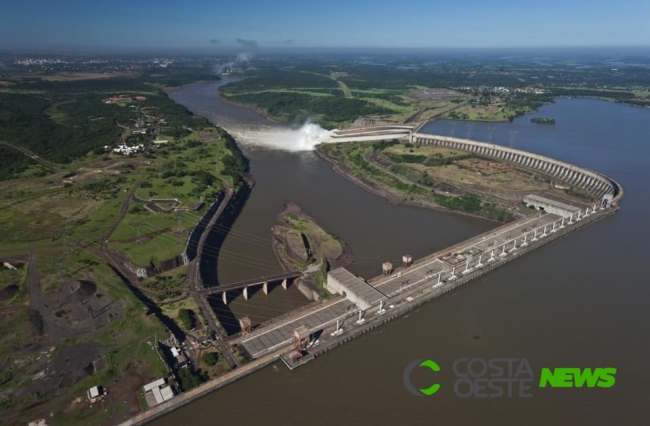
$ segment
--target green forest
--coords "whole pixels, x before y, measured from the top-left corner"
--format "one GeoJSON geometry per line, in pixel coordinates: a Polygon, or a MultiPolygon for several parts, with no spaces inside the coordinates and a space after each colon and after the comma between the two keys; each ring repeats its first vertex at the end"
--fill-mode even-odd
{"type": "MultiPolygon", "coordinates": [[[[205,123],[205,119],[193,116],[184,108],[168,98],[162,87],[179,85],[194,81],[198,78],[219,78],[205,69],[182,68],[177,70],[153,73],[131,78],[114,78],[59,82],[28,79],[0,93],[0,140],[24,147],[45,160],[65,164],[85,156],[91,152],[102,153],[104,145],[110,145],[121,137],[120,124],[129,124],[138,117],[138,111],[123,105],[102,103],[103,98],[119,95],[134,96],[140,94],[147,98],[137,106],[150,108],[155,114],[164,116],[171,136],[180,137],[187,133],[183,128],[205,123]]],[[[7,179],[25,170],[33,161],[27,156],[5,145],[0,145],[0,179],[7,179]]]]}

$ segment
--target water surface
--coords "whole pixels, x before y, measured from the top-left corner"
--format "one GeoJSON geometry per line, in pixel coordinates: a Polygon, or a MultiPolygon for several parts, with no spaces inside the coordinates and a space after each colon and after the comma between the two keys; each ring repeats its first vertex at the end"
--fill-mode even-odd
{"type": "MultiPolygon", "coordinates": [[[[589,167],[613,176],[625,187],[626,195],[620,213],[523,257],[402,318],[392,322],[290,373],[281,363],[262,370],[174,412],[155,422],[161,426],[190,422],[194,425],[232,424],[271,425],[304,424],[327,425],[335,424],[572,425],[647,424],[650,375],[650,289],[645,268],[649,231],[650,203],[647,186],[650,181],[650,110],[592,100],[561,99],[537,113],[502,124],[474,123],[470,137],[510,146],[511,131],[516,131],[513,146],[589,167]],[[544,367],[617,367],[616,384],[610,389],[532,389],[533,398],[460,398],[454,395],[451,364],[458,357],[526,357],[535,372],[544,367]],[[442,383],[441,391],[430,397],[415,397],[406,391],[401,380],[406,364],[421,358],[436,360],[443,371],[413,375],[415,384],[442,383]],[[530,123],[531,117],[556,118],[555,127],[530,123]]],[[[348,241],[360,260],[351,269],[366,276],[376,274],[381,259],[395,260],[405,251],[417,257],[492,227],[489,222],[388,204],[382,198],[365,193],[331,172],[330,167],[310,154],[292,155],[247,149],[258,186],[236,226],[238,230],[265,239],[284,198],[299,202],[324,225],[348,241]]],[[[180,92],[175,98],[194,110],[195,102],[213,120],[219,107],[211,97],[202,104],[192,92],[180,92]]],[[[467,124],[443,121],[429,125],[425,131],[466,137],[467,124]]],[[[251,245],[232,239],[227,249],[269,261],[273,257],[262,249],[252,252],[251,245]]],[[[234,263],[219,274],[233,278],[258,272],[238,270],[234,263]]]]}

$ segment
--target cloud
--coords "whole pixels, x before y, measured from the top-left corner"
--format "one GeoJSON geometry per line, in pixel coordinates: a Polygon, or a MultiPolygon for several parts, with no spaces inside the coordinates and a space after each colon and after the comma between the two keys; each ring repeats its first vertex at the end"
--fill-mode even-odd
{"type": "Polygon", "coordinates": [[[212,44],[218,44],[220,42],[219,39],[213,38],[214,39],[210,39],[209,42],[212,44]]]}
{"type": "Polygon", "coordinates": [[[291,39],[287,39],[285,43],[288,44],[294,43],[293,42],[293,40],[291,39]]]}

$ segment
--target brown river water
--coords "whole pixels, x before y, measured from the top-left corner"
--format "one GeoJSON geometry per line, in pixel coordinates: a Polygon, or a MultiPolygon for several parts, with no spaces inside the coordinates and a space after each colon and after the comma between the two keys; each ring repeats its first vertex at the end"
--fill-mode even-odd
{"type": "MultiPolygon", "coordinates": [[[[650,218],[650,110],[584,99],[561,99],[537,113],[503,124],[438,122],[429,124],[424,131],[490,141],[523,149],[583,165],[611,175],[625,186],[626,195],[619,213],[540,249],[367,334],[292,372],[279,362],[154,421],[158,426],[231,424],[242,425],[346,424],[571,425],[647,424],[650,402],[650,288],[645,266],[650,218]],[[526,358],[535,375],[529,398],[514,397],[462,398],[455,394],[452,365],[457,358],[526,358]],[[616,384],[610,388],[538,388],[539,372],[546,367],[617,367],[616,384]],[[405,367],[416,359],[435,359],[441,372],[418,369],[411,374],[417,388],[440,382],[442,388],[430,397],[416,397],[407,391],[402,378],[405,367]],[[556,118],[554,127],[530,123],[530,117],[556,118]]],[[[320,223],[347,242],[358,259],[349,269],[367,278],[378,275],[383,259],[397,263],[404,252],[418,258],[498,225],[481,219],[390,204],[382,198],[368,193],[332,171],[330,165],[311,152],[294,153],[260,147],[260,130],[278,126],[248,110],[221,102],[215,94],[219,83],[192,86],[170,94],[173,99],[232,133],[250,159],[256,186],[224,242],[217,271],[209,271],[221,284],[280,271],[270,245],[270,230],[285,201],[296,201],[320,223]]],[[[226,308],[235,318],[247,314],[257,323],[308,302],[292,287],[286,292],[278,287],[267,297],[261,291],[247,301],[237,298],[226,308]]]]}

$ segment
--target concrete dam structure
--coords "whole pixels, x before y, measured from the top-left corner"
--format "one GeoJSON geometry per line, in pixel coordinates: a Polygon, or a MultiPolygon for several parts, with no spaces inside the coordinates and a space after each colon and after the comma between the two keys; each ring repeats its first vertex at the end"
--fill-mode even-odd
{"type": "MultiPolygon", "coordinates": [[[[292,370],[323,355],[331,350],[462,286],[541,247],[616,213],[624,193],[623,187],[615,180],[598,172],[544,156],[507,147],[464,139],[417,133],[421,126],[407,128],[400,126],[392,130],[386,126],[349,130],[328,142],[371,141],[393,139],[398,135],[413,143],[446,147],[471,152],[479,156],[509,162],[587,191],[601,201],[585,208],[584,202],[567,203],[533,194],[524,195],[522,202],[536,210],[527,216],[443,249],[377,277],[366,280],[341,267],[328,272],[325,284],[330,296],[286,314],[232,338],[224,338],[224,344],[233,345],[248,356],[250,362],[133,418],[123,424],[130,426],[143,424],[271,364],[279,359],[292,370]]],[[[220,288],[195,290],[199,302],[204,302],[206,296],[237,289],[246,289],[250,286],[266,286],[273,281],[280,282],[300,276],[298,271],[231,284],[220,288]]],[[[202,309],[209,319],[214,317],[206,302],[202,309]]],[[[212,319],[211,326],[216,330],[217,319],[212,319]]]]}
{"type": "Polygon", "coordinates": [[[439,146],[471,152],[484,157],[493,158],[518,165],[519,167],[531,169],[571,185],[585,190],[600,200],[606,199],[608,203],[612,201],[618,202],[623,196],[623,187],[610,177],[597,172],[548,157],[508,147],[465,139],[434,135],[415,133],[412,136],[412,142],[417,144],[439,146]]]}
{"type": "Polygon", "coordinates": [[[407,125],[403,124],[372,126],[361,128],[340,130],[336,129],[331,132],[326,142],[332,143],[343,142],[360,142],[399,139],[407,140],[414,144],[445,147],[470,152],[480,156],[514,164],[521,168],[530,169],[586,191],[598,199],[608,204],[619,201],[623,196],[623,187],[612,178],[598,172],[582,167],[541,155],[499,145],[460,138],[420,133],[426,122],[414,125],[407,125]]]}

